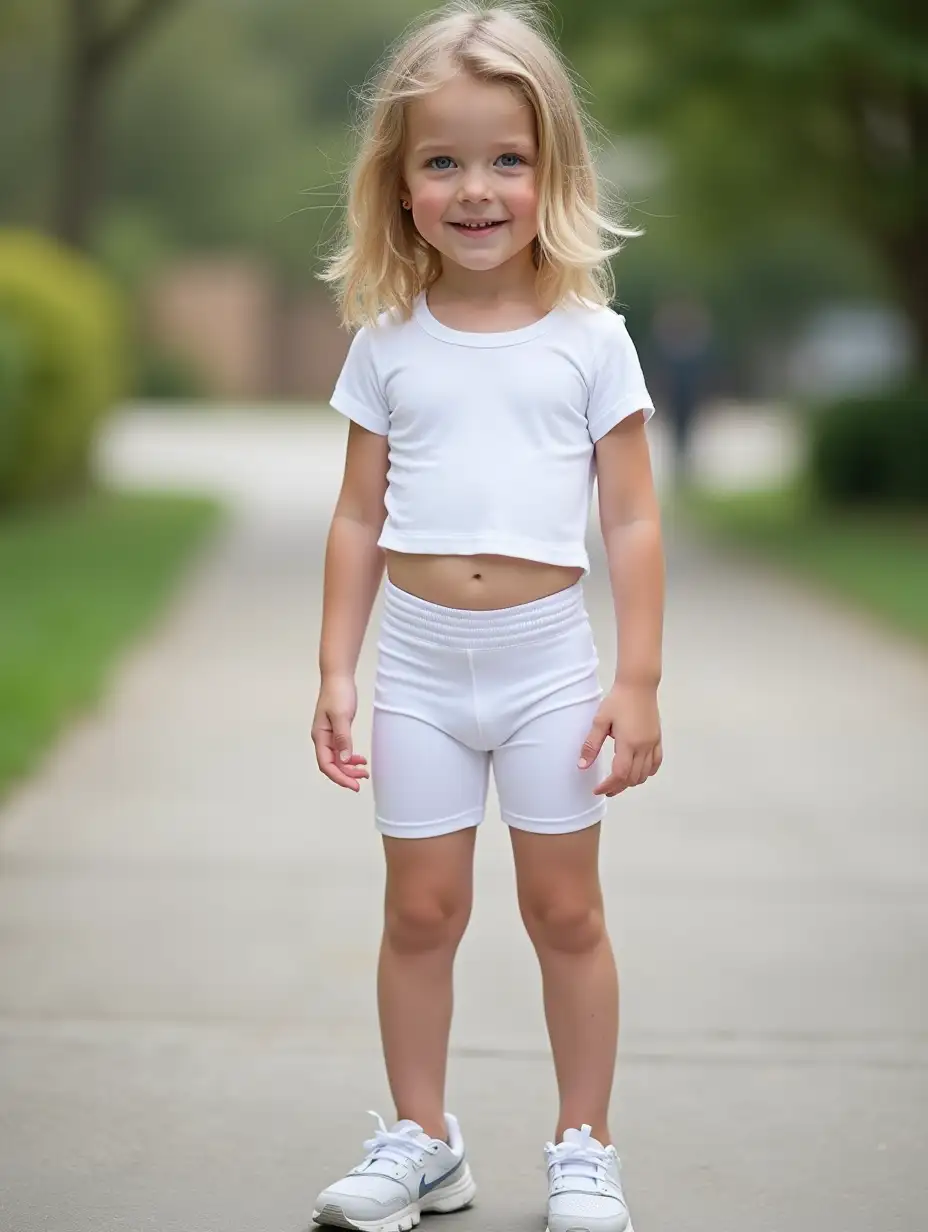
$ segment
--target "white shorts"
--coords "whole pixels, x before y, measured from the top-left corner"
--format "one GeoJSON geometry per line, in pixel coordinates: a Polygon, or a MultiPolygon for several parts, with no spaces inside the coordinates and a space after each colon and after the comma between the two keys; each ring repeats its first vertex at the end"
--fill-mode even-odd
{"type": "Polygon", "coordinates": [[[447,608],[405,593],[387,580],[378,648],[371,758],[377,829],[393,837],[433,837],[480,824],[483,820],[491,761],[503,819],[512,827],[542,833],[567,833],[596,824],[605,813],[605,799],[592,793],[603,776],[599,764],[581,771],[576,762],[603,694],[597,677],[598,659],[580,582],[554,595],[506,609],[474,611],[447,608]]]}

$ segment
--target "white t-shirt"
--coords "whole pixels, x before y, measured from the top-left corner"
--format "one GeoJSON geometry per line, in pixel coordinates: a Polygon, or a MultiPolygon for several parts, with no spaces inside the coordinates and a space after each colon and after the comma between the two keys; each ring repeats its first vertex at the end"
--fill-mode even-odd
{"type": "Polygon", "coordinates": [[[403,552],[449,555],[493,554],[590,569],[585,542],[595,474],[594,443],[624,418],[639,410],[649,419],[654,411],[634,346],[621,316],[608,309],[575,301],[558,306],[539,321],[510,331],[493,333],[463,332],[439,323],[420,294],[411,319],[405,322],[384,314],[376,327],[362,327],[354,338],[331,399],[331,406],[368,430],[388,437],[389,461],[386,515],[379,546],[403,552]]]}

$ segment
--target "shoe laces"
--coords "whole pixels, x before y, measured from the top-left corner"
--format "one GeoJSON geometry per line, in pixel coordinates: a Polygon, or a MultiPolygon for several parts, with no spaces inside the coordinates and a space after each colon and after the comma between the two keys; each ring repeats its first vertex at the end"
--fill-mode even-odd
{"type": "Polygon", "coordinates": [[[364,1146],[367,1155],[360,1168],[366,1169],[375,1162],[384,1159],[402,1165],[407,1165],[411,1162],[418,1163],[422,1160],[425,1147],[408,1129],[404,1132],[389,1131],[383,1119],[376,1111],[369,1110],[369,1114],[375,1118],[378,1127],[374,1137],[365,1141],[364,1146]]]}
{"type": "Polygon", "coordinates": [[[558,1144],[548,1143],[545,1147],[547,1162],[552,1173],[551,1182],[559,1187],[569,1181],[585,1180],[594,1183],[598,1189],[604,1189],[613,1182],[608,1169],[615,1156],[613,1148],[601,1146],[592,1136],[591,1126],[584,1124],[578,1136],[558,1144]]]}

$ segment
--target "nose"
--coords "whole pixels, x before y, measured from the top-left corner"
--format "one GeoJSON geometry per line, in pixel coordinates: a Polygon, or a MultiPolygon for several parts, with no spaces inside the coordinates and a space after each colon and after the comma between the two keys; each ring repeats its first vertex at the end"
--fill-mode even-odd
{"type": "Polygon", "coordinates": [[[483,169],[479,167],[471,167],[465,171],[460,184],[459,193],[459,200],[472,202],[486,200],[490,195],[488,179],[483,169]]]}

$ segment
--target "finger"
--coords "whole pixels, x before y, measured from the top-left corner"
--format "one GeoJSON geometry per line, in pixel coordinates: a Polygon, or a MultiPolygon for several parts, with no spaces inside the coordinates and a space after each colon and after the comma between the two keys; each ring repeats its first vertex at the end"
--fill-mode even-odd
{"type": "Polygon", "coordinates": [[[334,747],[337,759],[342,763],[349,762],[352,756],[352,747],[350,723],[346,716],[333,714],[328,716],[331,722],[334,747]]]}
{"type": "Polygon", "coordinates": [[[316,744],[317,764],[322,773],[337,785],[359,791],[360,785],[355,776],[361,768],[350,765],[345,766],[338,761],[335,749],[330,741],[331,733],[324,733],[329,739],[320,741],[316,744]]]}
{"type": "Polygon", "coordinates": [[[589,733],[581,748],[578,765],[580,769],[586,769],[596,761],[610,728],[608,721],[595,718],[589,733]]]}
{"type": "Polygon", "coordinates": [[[352,753],[348,761],[335,761],[336,768],[352,779],[358,780],[363,779],[370,779],[372,773],[367,768],[367,759],[359,753],[352,753]]]}
{"type": "Polygon", "coordinates": [[[651,749],[647,749],[635,758],[630,776],[630,785],[635,786],[641,785],[649,778],[652,755],[651,749]]]}
{"type": "Polygon", "coordinates": [[[364,766],[356,764],[342,764],[338,767],[343,773],[352,778],[357,779],[366,779],[370,777],[370,771],[364,766]]]}
{"type": "Polygon", "coordinates": [[[611,775],[601,784],[601,792],[597,794],[602,794],[609,798],[611,798],[621,793],[627,788],[628,784],[626,777],[611,775]]]}
{"type": "Polygon", "coordinates": [[[652,762],[650,772],[651,777],[658,772],[663,760],[663,752],[662,741],[659,740],[654,749],[652,756],[652,762]]]}
{"type": "Polygon", "coordinates": [[[624,790],[628,783],[628,776],[632,758],[630,751],[617,751],[612,763],[611,772],[594,790],[594,794],[600,795],[613,796],[624,790]]]}
{"type": "Polygon", "coordinates": [[[367,762],[365,758],[357,752],[353,752],[348,761],[339,763],[339,768],[346,774],[354,778],[365,778],[369,777],[369,772],[367,768],[367,762]]]}
{"type": "Polygon", "coordinates": [[[632,756],[631,763],[629,767],[629,787],[636,787],[648,777],[643,772],[648,754],[652,750],[646,749],[638,749],[636,754],[632,756]]]}
{"type": "MultiPolygon", "coordinates": [[[[333,743],[333,733],[327,728],[313,729],[312,738],[318,755],[320,748],[332,749],[333,743]]],[[[344,767],[367,765],[367,759],[359,753],[352,752],[346,762],[342,763],[344,767]]]]}
{"type": "Polygon", "coordinates": [[[343,772],[337,762],[333,761],[329,767],[322,766],[323,774],[339,787],[347,788],[358,793],[360,789],[360,781],[343,772]]]}

